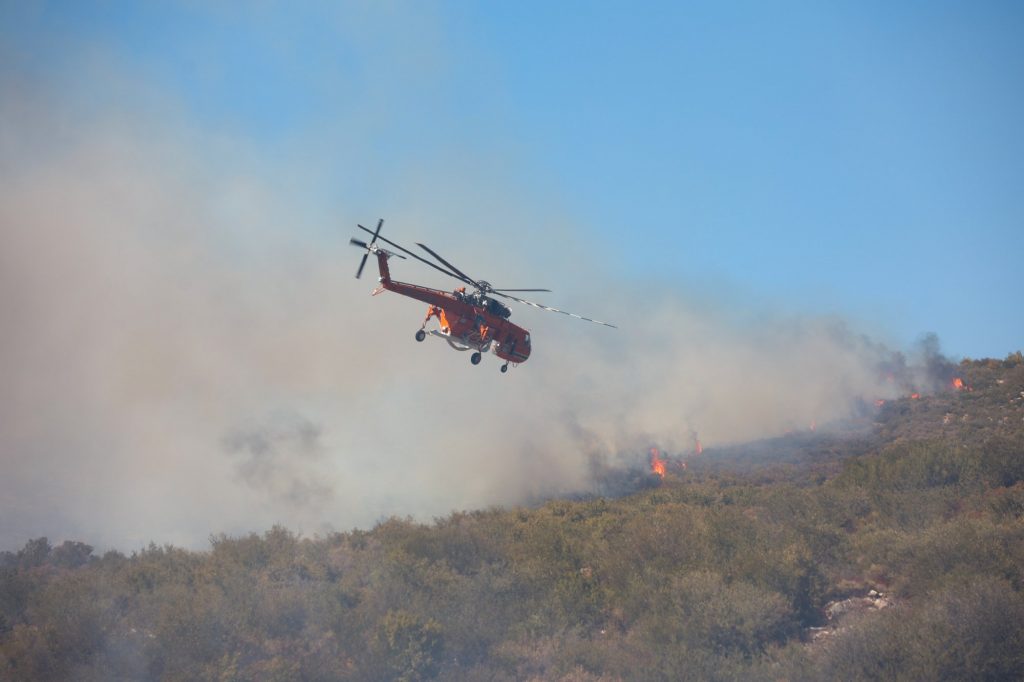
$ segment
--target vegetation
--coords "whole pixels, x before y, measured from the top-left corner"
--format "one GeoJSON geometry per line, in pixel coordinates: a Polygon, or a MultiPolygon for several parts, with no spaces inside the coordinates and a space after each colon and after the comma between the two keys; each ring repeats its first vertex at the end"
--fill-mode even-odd
{"type": "Polygon", "coordinates": [[[35,539],[18,552],[0,553],[0,678],[24,680],[444,680],[1024,679],[1024,364],[1017,353],[1004,361],[965,361],[960,368],[966,388],[884,405],[871,436],[803,436],[771,445],[792,455],[772,459],[730,467],[728,457],[667,476],[663,483],[622,498],[548,502],[541,507],[456,513],[428,525],[392,518],[369,530],[303,539],[282,528],[238,538],[214,536],[206,553],[154,546],[126,557],[114,551],[97,557],[86,544],[35,539]],[[839,605],[868,603],[873,590],[881,594],[873,606],[839,616],[839,605]]]}

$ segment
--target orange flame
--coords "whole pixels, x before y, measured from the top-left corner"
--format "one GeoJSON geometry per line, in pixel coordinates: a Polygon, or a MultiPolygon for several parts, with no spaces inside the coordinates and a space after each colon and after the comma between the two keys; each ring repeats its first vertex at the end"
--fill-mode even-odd
{"type": "Polygon", "coordinates": [[[697,455],[701,455],[703,451],[703,447],[701,442],[698,438],[696,441],[695,448],[695,454],[697,455]]]}
{"type": "Polygon", "coordinates": [[[650,464],[652,473],[659,475],[662,479],[665,477],[666,467],[666,461],[660,458],[660,454],[658,449],[652,447],[650,450],[650,455],[651,459],[650,464]]]}
{"type": "Polygon", "coordinates": [[[915,400],[920,398],[920,394],[915,392],[910,395],[910,398],[915,400]]]}
{"type": "Polygon", "coordinates": [[[875,406],[878,407],[882,407],[886,402],[886,400],[882,399],[879,399],[875,400],[875,406]]]}
{"type": "Polygon", "coordinates": [[[953,379],[952,384],[953,388],[957,390],[961,390],[965,387],[961,378],[958,377],[953,379]]]}

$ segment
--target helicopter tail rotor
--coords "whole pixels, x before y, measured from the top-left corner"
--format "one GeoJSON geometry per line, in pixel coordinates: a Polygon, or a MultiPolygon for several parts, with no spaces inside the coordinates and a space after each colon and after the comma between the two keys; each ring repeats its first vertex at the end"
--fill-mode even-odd
{"type": "MultiPolygon", "coordinates": [[[[371,241],[368,243],[352,238],[350,240],[350,244],[367,250],[362,257],[355,276],[358,280],[359,279],[365,266],[369,255],[373,250],[374,245],[377,240],[383,224],[383,219],[380,219],[375,231],[373,232],[371,241]]],[[[369,232],[366,228],[359,227],[369,232]]]]}

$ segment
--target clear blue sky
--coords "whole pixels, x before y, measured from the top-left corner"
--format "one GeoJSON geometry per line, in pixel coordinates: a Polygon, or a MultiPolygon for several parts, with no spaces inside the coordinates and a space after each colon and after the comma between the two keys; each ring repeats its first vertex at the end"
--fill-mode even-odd
{"type": "Polygon", "coordinates": [[[268,160],[300,153],[317,155],[324,188],[386,196],[371,174],[355,177],[330,144],[309,147],[311,136],[357,121],[376,168],[470,153],[479,171],[553,198],[595,242],[621,251],[620,274],[640,281],[651,271],[682,288],[710,280],[795,311],[845,315],[887,328],[901,344],[935,330],[951,355],[1000,356],[1024,346],[1024,4],[1009,2],[707,2],[548,2],[276,3],[46,2],[0,2],[0,69],[19,72],[83,99],[82,61],[123,65],[164,97],[191,126],[241,136],[268,160]]]}

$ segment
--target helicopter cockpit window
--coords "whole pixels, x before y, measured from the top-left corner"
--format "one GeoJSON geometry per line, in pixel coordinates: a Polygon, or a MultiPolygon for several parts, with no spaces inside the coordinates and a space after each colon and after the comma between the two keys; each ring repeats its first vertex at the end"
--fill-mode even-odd
{"type": "Polygon", "coordinates": [[[493,299],[488,299],[488,310],[493,314],[506,319],[509,318],[511,314],[511,310],[499,302],[493,299]]]}

